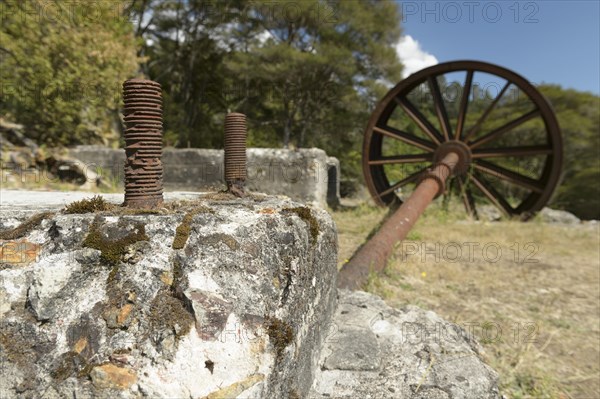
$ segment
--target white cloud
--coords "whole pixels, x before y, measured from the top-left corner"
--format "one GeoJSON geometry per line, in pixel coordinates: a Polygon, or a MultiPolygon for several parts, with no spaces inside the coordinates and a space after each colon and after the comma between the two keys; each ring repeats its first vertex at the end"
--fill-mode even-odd
{"type": "Polygon", "coordinates": [[[404,66],[403,75],[404,78],[424,68],[437,64],[439,62],[434,55],[428,53],[422,49],[418,41],[414,40],[410,35],[403,35],[395,46],[397,54],[404,66]]]}

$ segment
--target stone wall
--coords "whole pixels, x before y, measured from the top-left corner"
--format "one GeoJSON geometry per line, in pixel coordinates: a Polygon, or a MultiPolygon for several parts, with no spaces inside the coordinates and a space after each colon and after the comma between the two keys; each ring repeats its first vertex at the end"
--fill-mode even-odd
{"type": "MultiPolygon", "coordinates": [[[[250,190],[275,195],[286,195],[295,200],[322,206],[326,205],[335,206],[339,203],[339,160],[328,156],[324,151],[316,148],[295,150],[256,148],[249,148],[247,152],[248,162],[248,175],[247,186],[250,190]]],[[[166,190],[202,191],[223,188],[223,150],[201,149],[180,149],[166,148],[163,153],[164,173],[164,186],[166,190]]],[[[96,172],[99,166],[103,174],[122,183],[125,155],[123,149],[113,149],[97,146],[80,146],[70,150],[70,156],[80,159],[96,172]]]]}

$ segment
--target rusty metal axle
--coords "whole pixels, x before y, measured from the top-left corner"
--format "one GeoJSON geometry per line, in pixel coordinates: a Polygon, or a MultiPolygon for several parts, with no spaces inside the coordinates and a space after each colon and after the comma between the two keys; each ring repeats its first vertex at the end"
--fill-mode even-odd
{"type": "Polygon", "coordinates": [[[396,212],[385,221],[383,225],[371,239],[356,252],[349,262],[345,264],[338,274],[338,288],[359,289],[367,282],[370,271],[380,272],[384,269],[396,243],[404,239],[413,226],[432,200],[444,192],[446,179],[452,174],[460,159],[458,153],[450,151],[432,168],[425,172],[412,195],[404,202],[396,212]]]}

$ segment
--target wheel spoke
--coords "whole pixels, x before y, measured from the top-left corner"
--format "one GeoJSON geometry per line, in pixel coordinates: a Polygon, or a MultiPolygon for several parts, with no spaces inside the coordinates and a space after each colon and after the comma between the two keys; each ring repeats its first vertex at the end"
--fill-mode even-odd
{"type": "Polygon", "coordinates": [[[469,131],[464,138],[465,143],[471,136],[476,134],[479,130],[481,126],[486,119],[493,110],[504,94],[512,82],[507,82],[494,100],[480,117],[476,123],[469,131]]]}
{"type": "Polygon", "coordinates": [[[393,192],[397,189],[402,187],[412,182],[415,182],[426,169],[427,171],[427,166],[397,182],[387,189],[378,194],[381,197],[393,192]]]}
{"type": "Polygon", "coordinates": [[[444,137],[444,141],[449,141],[452,137],[452,133],[451,128],[446,109],[440,90],[438,82],[436,77],[430,76],[428,79],[428,83],[433,96],[434,103],[435,109],[442,131],[444,137]]]}
{"type": "Polygon", "coordinates": [[[473,217],[477,218],[477,213],[471,192],[467,184],[465,176],[459,176],[456,178],[458,185],[458,190],[466,210],[469,215],[473,217]]]}
{"type": "Polygon", "coordinates": [[[384,135],[391,138],[396,139],[429,152],[433,152],[435,148],[434,144],[426,140],[420,138],[409,133],[404,132],[388,126],[383,128],[376,126],[373,129],[374,132],[384,135]]]}
{"type": "Polygon", "coordinates": [[[474,162],[473,166],[482,172],[493,176],[508,182],[522,187],[537,193],[542,193],[544,188],[543,184],[542,184],[536,180],[509,170],[505,168],[480,159],[474,162]]]}
{"type": "Polygon", "coordinates": [[[413,163],[426,162],[431,161],[433,157],[432,153],[424,153],[422,154],[414,154],[394,156],[383,156],[376,159],[372,159],[368,161],[369,165],[375,165],[396,164],[413,163]]]}
{"type": "Polygon", "coordinates": [[[510,216],[514,214],[514,210],[510,205],[494,188],[483,181],[473,174],[472,173],[471,179],[476,187],[499,209],[506,215],[510,216]]]}
{"type": "Polygon", "coordinates": [[[553,149],[548,146],[541,146],[506,147],[504,148],[480,149],[476,149],[472,151],[472,158],[475,159],[483,158],[506,157],[515,156],[513,157],[525,156],[548,155],[553,154],[553,149]]]}
{"type": "Polygon", "coordinates": [[[463,89],[459,111],[458,116],[455,137],[457,140],[461,140],[462,133],[464,128],[464,123],[466,115],[468,108],[468,102],[471,89],[472,81],[474,72],[472,70],[468,70],[466,75],[465,82],[463,89]]]}
{"type": "Polygon", "coordinates": [[[539,115],[539,110],[535,109],[526,114],[525,114],[518,118],[511,121],[480,138],[470,143],[471,150],[488,142],[496,139],[507,132],[512,130],[517,127],[535,117],[539,115]]]}
{"type": "Polygon", "coordinates": [[[419,127],[436,145],[439,145],[443,139],[441,135],[437,130],[417,108],[406,98],[400,98],[396,97],[395,100],[403,109],[408,115],[419,127]]]}

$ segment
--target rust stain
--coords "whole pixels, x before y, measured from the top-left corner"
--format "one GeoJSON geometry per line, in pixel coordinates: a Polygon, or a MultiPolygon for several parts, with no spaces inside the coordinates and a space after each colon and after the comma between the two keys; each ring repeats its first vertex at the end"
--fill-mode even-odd
{"type": "Polygon", "coordinates": [[[98,388],[129,389],[133,384],[137,382],[137,374],[132,370],[111,364],[105,364],[100,366],[95,367],[90,374],[94,386],[98,388]]]}
{"type": "Polygon", "coordinates": [[[74,345],[73,349],[76,353],[80,354],[85,348],[87,346],[88,342],[86,337],[81,337],[74,345]]]}
{"type": "Polygon", "coordinates": [[[42,248],[40,244],[32,243],[26,240],[10,240],[6,241],[0,241],[0,262],[15,265],[25,265],[37,261],[42,248]]]}
{"type": "Polygon", "coordinates": [[[273,214],[277,213],[277,211],[271,208],[264,208],[259,211],[260,214],[273,214]]]}
{"type": "Polygon", "coordinates": [[[120,310],[117,316],[116,321],[117,319],[117,324],[122,325],[125,323],[130,315],[134,307],[134,305],[130,304],[125,304],[120,310]]]}

